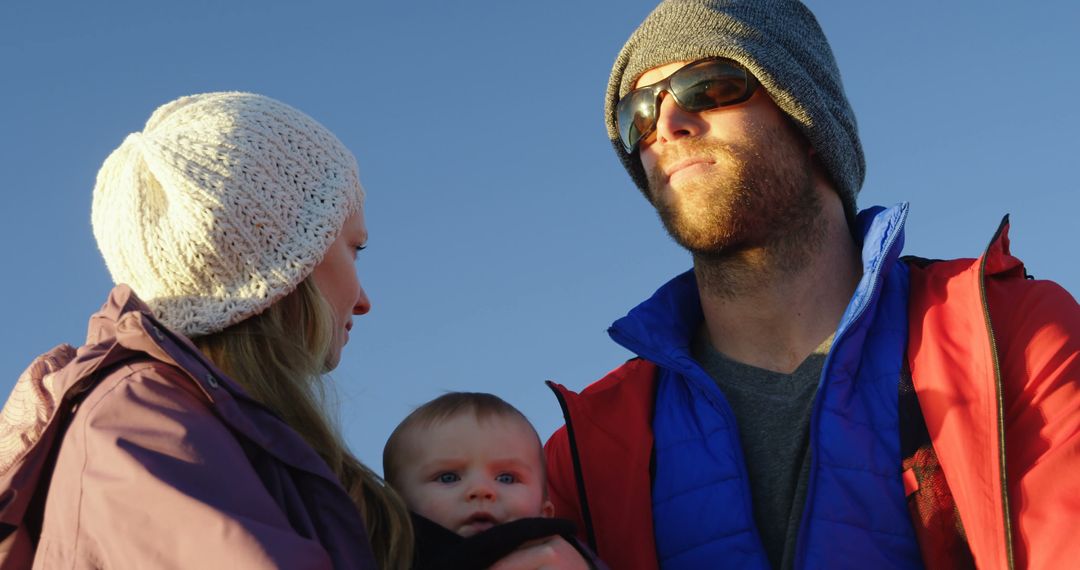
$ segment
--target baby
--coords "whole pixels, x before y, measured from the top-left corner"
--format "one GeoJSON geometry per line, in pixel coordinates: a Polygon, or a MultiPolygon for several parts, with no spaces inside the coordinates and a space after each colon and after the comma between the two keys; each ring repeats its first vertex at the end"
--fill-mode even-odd
{"type": "Polygon", "coordinates": [[[573,524],[553,518],[553,506],[547,497],[543,451],[538,434],[522,413],[499,397],[483,393],[447,393],[417,408],[398,425],[387,442],[383,456],[385,479],[402,497],[414,515],[417,540],[418,567],[463,567],[446,561],[451,558],[486,567],[525,542],[559,534],[572,540],[573,524]]]}

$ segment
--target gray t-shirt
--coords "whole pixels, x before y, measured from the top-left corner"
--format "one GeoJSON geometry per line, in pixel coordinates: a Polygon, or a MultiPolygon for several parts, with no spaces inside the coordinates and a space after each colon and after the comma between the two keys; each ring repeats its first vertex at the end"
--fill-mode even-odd
{"type": "Polygon", "coordinates": [[[832,338],[827,339],[791,374],[778,373],[731,360],[713,348],[706,334],[698,333],[691,347],[692,355],[717,384],[731,406],[736,420],[748,472],[755,521],[772,568],[793,568],[796,540],[809,477],[809,424],[813,400],[832,338]]]}

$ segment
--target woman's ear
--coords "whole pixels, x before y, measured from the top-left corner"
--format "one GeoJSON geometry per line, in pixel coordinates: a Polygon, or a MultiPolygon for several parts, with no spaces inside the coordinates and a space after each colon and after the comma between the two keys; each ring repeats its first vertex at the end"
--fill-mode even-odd
{"type": "Polygon", "coordinates": [[[549,500],[545,500],[541,512],[541,516],[544,518],[552,518],[554,515],[554,507],[553,503],[549,500]]]}

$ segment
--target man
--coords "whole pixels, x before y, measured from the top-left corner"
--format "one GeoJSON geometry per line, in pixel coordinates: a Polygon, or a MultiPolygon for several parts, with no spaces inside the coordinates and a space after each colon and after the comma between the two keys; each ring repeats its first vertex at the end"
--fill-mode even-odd
{"type": "Polygon", "coordinates": [[[583,536],[613,568],[772,568],[1067,567],[1079,559],[1080,542],[1074,539],[1080,508],[1080,308],[1068,293],[1054,283],[1027,279],[1021,262],[1009,254],[1006,222],[979,260],[932,261],[900,258],[907,205],[855,212],[865,167],[855,121],[826,39],[812,14],[796,0],[667,0],[631,36],[616,60],[607,91],[606,124],[616,152],[675,240],[693,254],[693,270],[676,277],[610,328],[612,339],[639,355],[579,394],[553,384],[568,422],[546,445],[555,515],[576,520],[583,536]]]}

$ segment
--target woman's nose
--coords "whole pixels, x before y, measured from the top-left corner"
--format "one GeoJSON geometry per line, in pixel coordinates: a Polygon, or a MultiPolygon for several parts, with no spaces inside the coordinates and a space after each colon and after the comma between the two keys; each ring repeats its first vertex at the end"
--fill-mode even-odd
{"type": "Polygon", "coordinates": [[[368,313],[371,308],[371,302],[362,286],[359,286],[359,294],[352,311],[354,315],[362,315],[368,313]]]}

